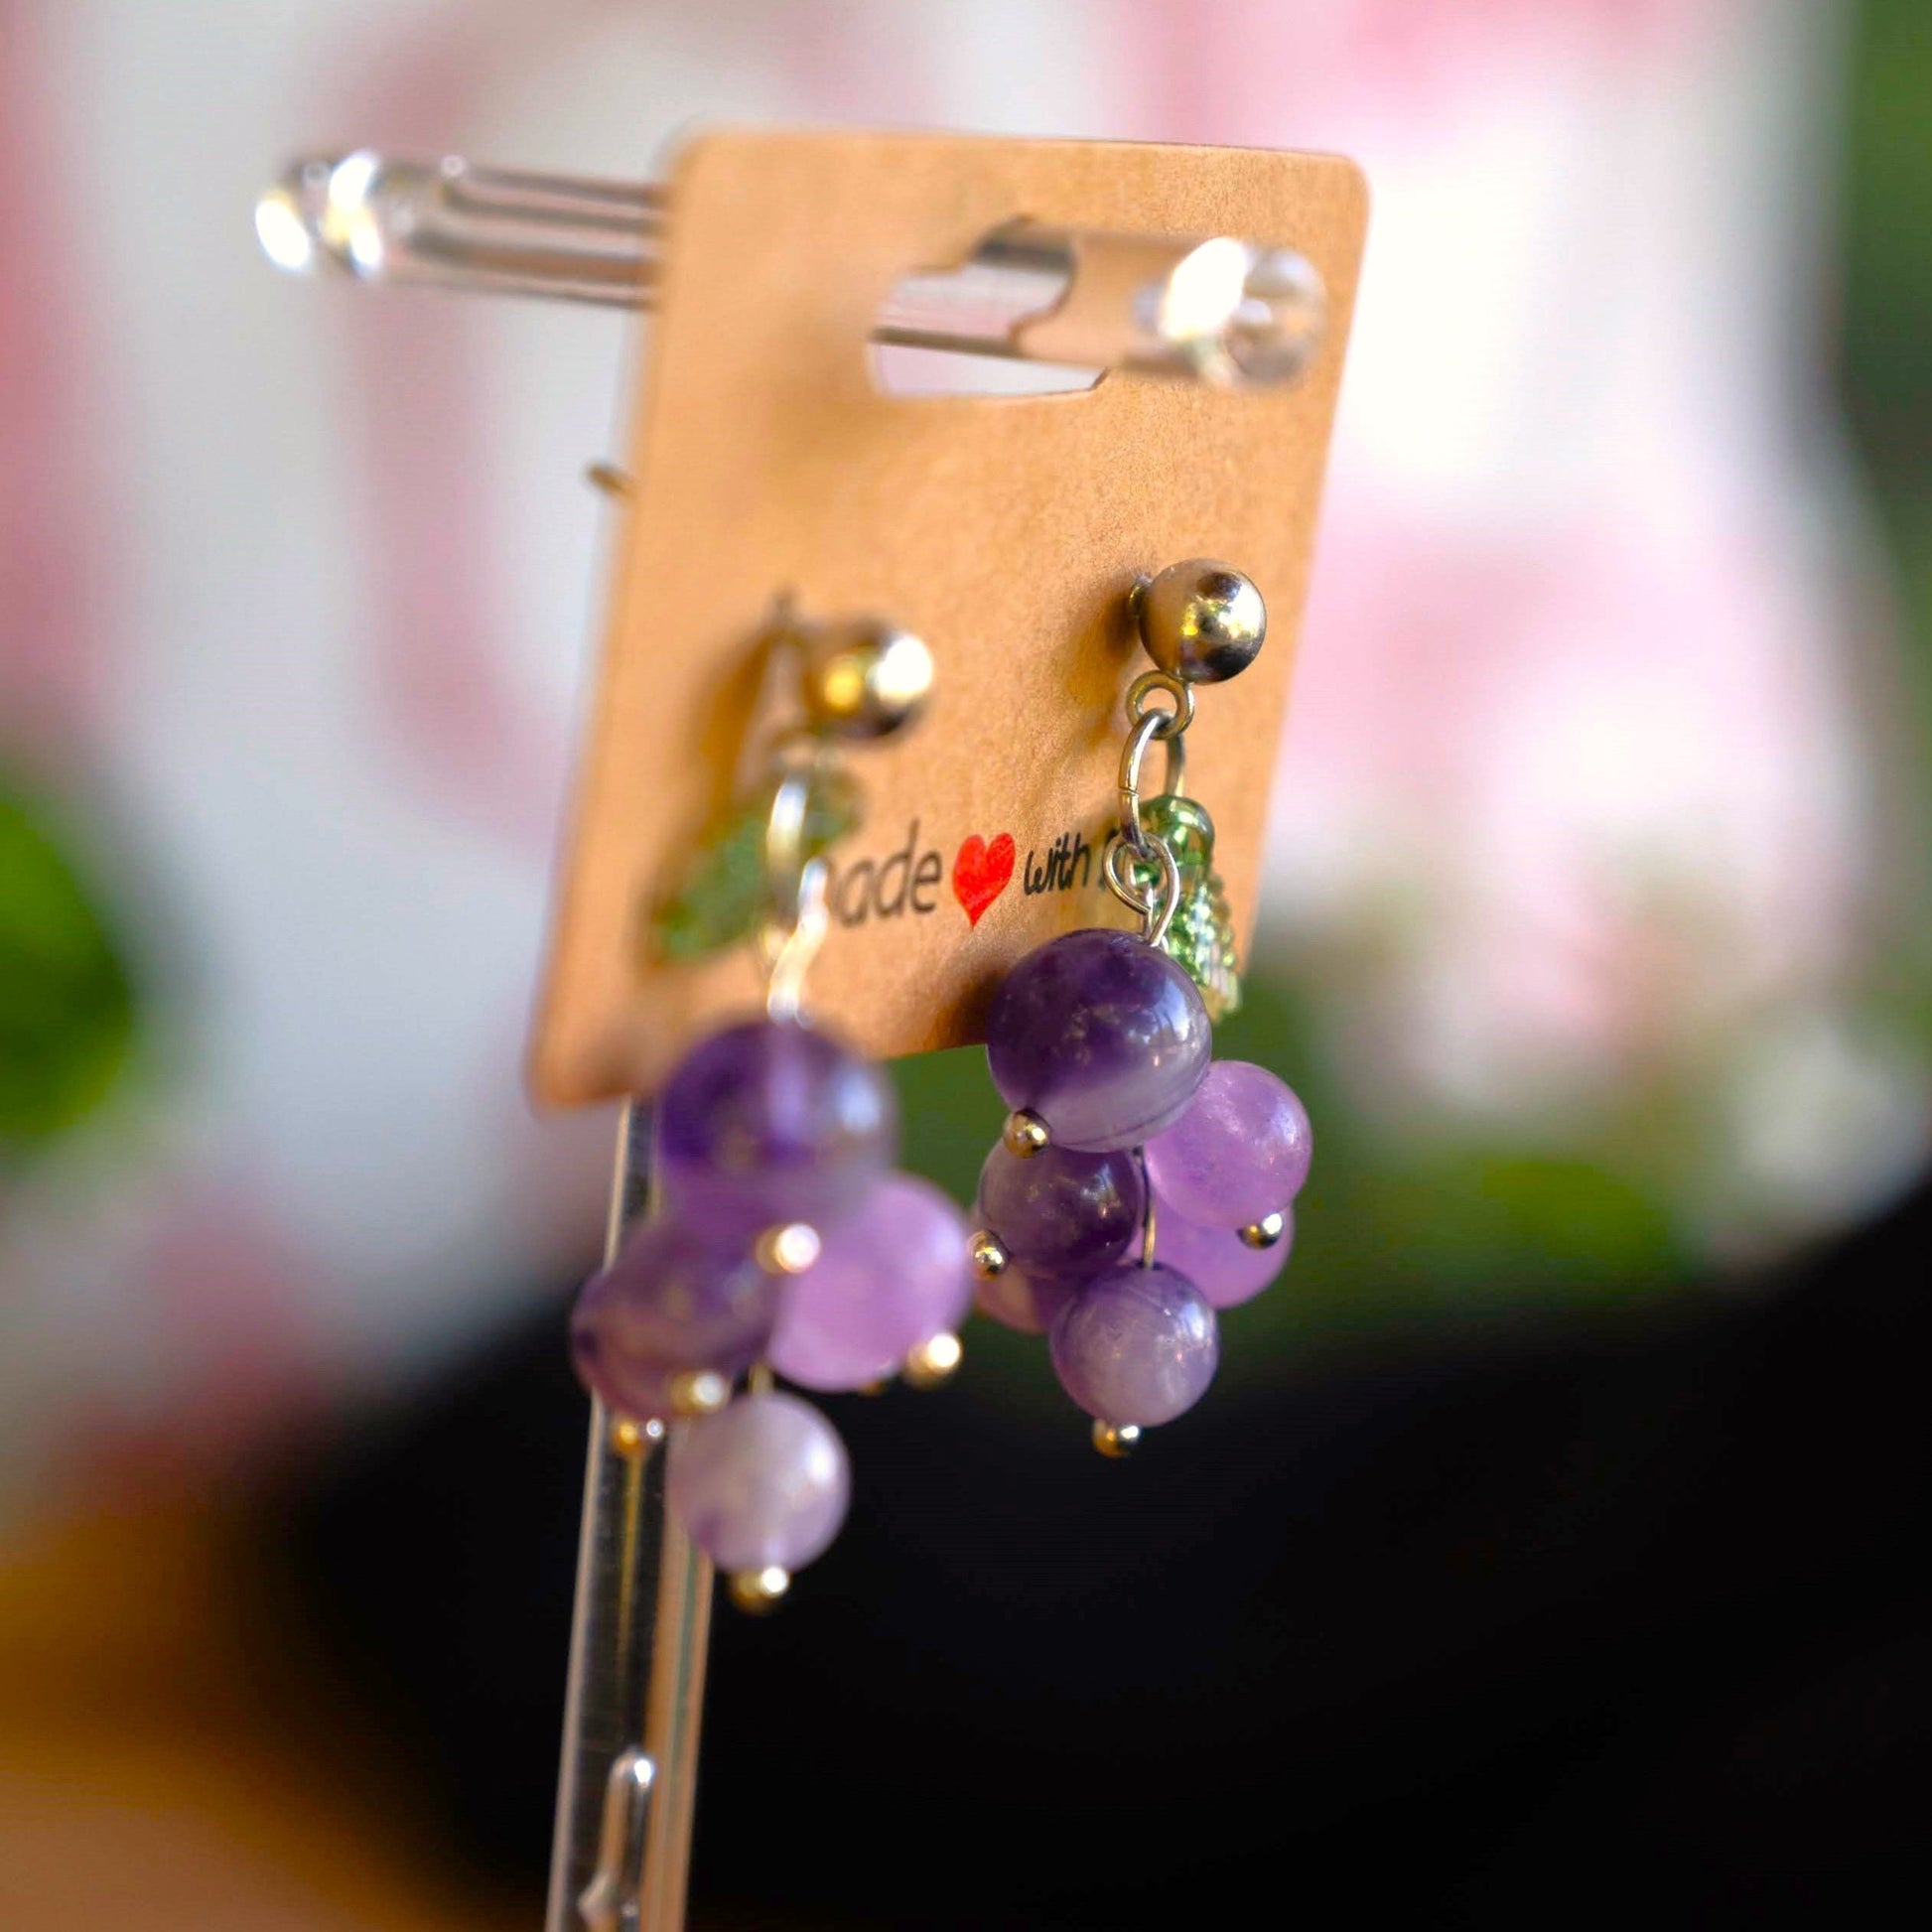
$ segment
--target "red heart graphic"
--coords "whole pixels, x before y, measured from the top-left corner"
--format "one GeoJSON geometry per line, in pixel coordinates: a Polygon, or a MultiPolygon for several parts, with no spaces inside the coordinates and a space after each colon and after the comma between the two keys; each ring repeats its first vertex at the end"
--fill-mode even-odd
{"type": "Polygon", "coordinates": [[[959,849],[952,871],[952,887],[971,923],[976,926],[983,913],[1000,896],[1012,878],[1017,852],[1012,834],[1003,832],[989,843],[976,834],[968,836],[959,849]]]}

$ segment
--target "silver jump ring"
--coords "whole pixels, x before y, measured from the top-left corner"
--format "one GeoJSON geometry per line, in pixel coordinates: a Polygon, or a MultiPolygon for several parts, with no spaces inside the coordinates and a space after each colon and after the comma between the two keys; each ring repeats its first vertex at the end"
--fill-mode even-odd
{"type": "Polygon", "coordinates": [[[1185,788],[1185,745],[1181,735],[1165,736],[1160,728],[1164,715],[1157,711],[1142,715],[1124,745],[1117,776],[1117,820],[1122,838],[1145,857],[1147,834],[1140,820],[1142,764],[1150,743],[1164,743],[1166,754],[1164,794],[1180,795],[1185,788]]]}
{"type": "Polygon", "coordinates": [[[1142,673],[1130,684],[1125,703],[1129,724],[1138,727],[1147,716],[1161,719],[1161,730],[1156,734],[1164,740],[1173,740],[1188,729],[1194,720],[1195,698],[1192,686],[1167,672],[1156,669],[1142,673]],[[1173,701],[1171,708],[1149,711],[1147,700],[1156,691],[1166,692],[1173,701]]]}
{"type": "Polygon", "coordinates": [[[1149,856],[1149,839],[1141,820],[1141,772],[1147,747],[1162,735],[1167,713],[1148,712],[1137,720],[1123,746],[1117,776],[1117,821],[1121,840],[1143,859],[1149,856]]]}

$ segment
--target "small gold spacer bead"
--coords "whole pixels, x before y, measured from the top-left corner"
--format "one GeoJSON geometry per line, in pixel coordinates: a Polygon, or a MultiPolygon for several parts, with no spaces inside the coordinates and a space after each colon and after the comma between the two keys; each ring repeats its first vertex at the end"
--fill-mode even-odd
{"type": "Polygon", "coordinates": [[[735,1573],[729,1578],[728,1587],[732,1600],[739,1609],[754,1614],[765,1614],[775,1608],[789,1590],[791,1574],[776,1564],[760,1569],[735,1573]]]}
{"type": "Polygon", "coordinates": [[[1018,1158],[1029,1158],[1050,1145],[1050,1132],[1045,1122],[1031,1109],[1020,1109],[1010,1114],[1003,1126],[1002,1139],[1008,1150],[1018,1158]]]}
{"type": "Polygon", "coordinates": [[[1092,1426],[1092,1439],[1095,1449],[1111,1459],[1124,1459],[1139,1442],[1142,1434],[1140,1426],[1131,1424],[1115,1425],[1096,1419],[1092,1426]]]}
{"type": "Polygon", "coordinates": [[[1287,1226],[1287,1215],[1282,1212],[1274,1212],[1239,1230],[1239,1237],[1244,1244],[1253,1249],[1262,1250],[1272,1248],[1283,1239],[1287,1226]]]}
{"type": "Polygon", "coordinates": [[[714,1370],[685,1370],[672,1376],[666,1388],[674,1416],[686,1420],[711,1415],[724,1408],[732,1397],[732,1384],[728,1378],[714,1370]]]}
{"type": "Polygon", "coordinates": [[[969,1258],[975,1275],[983,1280],[992,1280],[1003,1274],[1009,1266],[1010,1257],[998,1238],[989,1230],[982,1229],[972,1234],[969,1244],[969,1258]]]}
{"type": "Polygon", "coordinates": [[[760,1269],[769,1274],[793,1276],[806,1272],[819,1259],[822,1243],[817,1230],[807,1222],[797,1221],[768,1227],[759,1236],[755,1248],[755,1258],[760,1269]]]}
{"type": "Polygon", "coordinates": [[[905,1360],[904,1373],[907,1383],[915,1389],[930,1390],[941,1386],[957,1371],[963,1358],[963,1348],[958,1335],[943,1330],[910,1350],[905,1360]]]}
{"type": "Polygon", "coordinates": [[[641,1423],[630,1417],[619,1416],[612,1421],[609,1433],[610,1448],[616,1453],[628,1459],[635,1459],[644,1455],[663,1435],[663,1424],[655,1419],[641,1423]]]}

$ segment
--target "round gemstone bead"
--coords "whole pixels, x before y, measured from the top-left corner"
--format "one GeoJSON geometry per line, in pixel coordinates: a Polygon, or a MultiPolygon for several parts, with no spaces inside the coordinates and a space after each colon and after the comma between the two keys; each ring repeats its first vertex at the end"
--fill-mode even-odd
{"type": "Polygon", "coordinates": [[[1142,1228],[1146,1195],[1139,1163],[1130,1152],[1084,1153],[1052,1145],[1022,1158],[1000,1142],[989,1152],[979,1179],[978,1204],[982,1224],[995,1235],[1014,1263],[1035,1275],[1086,1279],[1125,1257],[1142,1228]]]}
{"type": "Polygon", "coordinates": [[[768,1225],[799,1219],[819,1226],[851,1208],[890,1166],[897,1152],[897,1103],[886,1076],[825,1033],[798,1023],[758,1020],[731,1027],[701,1041],[672,1072],[656,1103],[653,1127],[658,1179],[673,1210],[720,1233],[748,1238],[768,1225]]]}
{"type": "Polygon", "coordinates": [[[572,1313],[571,1346],[580,1377],[614,1412],[641,1421],[668,1414],[670,1379],[686,1370],[711,1370],[733,1379],[751,1365],[766,1345],[776,1312],[778,1286],[741,1247],[727,1245],[679,1220],[668,1219],[646,1223],[629,1237],[612,1264],[585,1287],[572,1313]]]}
{"type": "Polygon", "coordinates": [[[1032,1110],[1045,1122],[1055,1145],[1102,1152],[1137,1146],[1173,1123],[1185,1110],[1209,1063],[1212,1030],[1198,990],[1181,966],[1130,933],[1093,927],[1061,935],[1032,951],[1009,971],[992,1004],[986,1025],[991,1078],[1010,1108],[1032,1110]]]}
{"type": "Polygon", "coordinates": [[[997,1277],[977,1283],[974,1304],[982,1314],[1022,1334],[1045,1335],[1058,1311],[1074,1298],[1079,1286],[1067,1280],[1031,1276],[1018,1266],[1010,1266],[997,1277]]]}
{"type": "Polygon", "coordinates": [[[825,1232],[817,1261],[783,1286],[768,1354],[773,1368],[790,1380],[815,1390],[834,1391],[864,1387],[897,1371],[910,1350],[940,1333],[956,1329],[970,1308],[974,1280],[968,1258],[969,1229],[957,1206],[941,1189],[915,1176],[896,1173],[875,1183],[862,1202],[825,1232]]]}
{"type": "Polygon", "coordinates": [[[1187,1219],[1205,1227],[1240,1228],[1288,1207],[1308,1178],[1312,1143],[1307,1113],[1295,1092],[1268,1069],[1244,1061],[1221,1060],[1209,1067],[1190,1105],[1174,1124],[1146,1144],[1148,1174],[1158,1193],[1187,1219]]]}
{"type": "Polygon", "coordinates": [[[1280,1241],[1265,1249],[1248,1246],[1235,1228],[1203,1227],[1176,1213],[1158,1188],[1155,1192],[1155,1260],[1175,1270],[1193,1283],[1209,1306],[1220,1311],[1238,1306],[1256,1297],[1277,1278],[1290,1255],[1294,1233],[1293,1209],[1281,1210],[1288,1224],[1280,1241]]]}
{"type": "Polygon", "coordinates": [[[809,1403],[784,1391],[743,1396],[715,1414],[699,1419],[673,1435],[668,1463],[668,1498],[692,1539],[723,1572],[755,1572],[773,1566],[795,1572],[824,1551],[835,1537],[846,1513],[851,1482],[845,1446],[831,1424],[809,1403]]]}
{"type": "Polygon", "coordinates": [[[1211,1382],[1218,1362],[1218,1333],[1214,1312],[1197,1289],[1173,1268],[1159,1264],[1151,1267],[1119,1266],[1087,1285],[1056,1314],[1050,1332],[1051,1362],[1064,1389],[1085,1412],[1114,1426],[1150,1426],[1168,1422],[1193,1406],[1211,1382]]]}

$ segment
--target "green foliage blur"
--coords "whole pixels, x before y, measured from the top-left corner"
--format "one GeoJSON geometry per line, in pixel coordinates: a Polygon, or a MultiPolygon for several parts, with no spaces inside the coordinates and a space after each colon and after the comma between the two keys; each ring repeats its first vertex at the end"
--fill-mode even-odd
{"type": "Polygon", "coordinates": [[[1847,149],[1841,218],[1841,319],[1837,390],[1882,523],[1888,556],[1904,602],[1910,666],[1918,703],[1913,725],[1921,748],[1932,738],[1932,21],[1922,0],[1869,0],[1861,10],[1846,127],[1847,149]]]}
{"type": "Polygon", "coordinates": [[[0,790],[0,1161],[22,1154],[74,1126],[106,1098],[131,1058],[136,1029],[136,1009],[131,980],[104,919],[50,826],[16,791],[0,790]]]}

